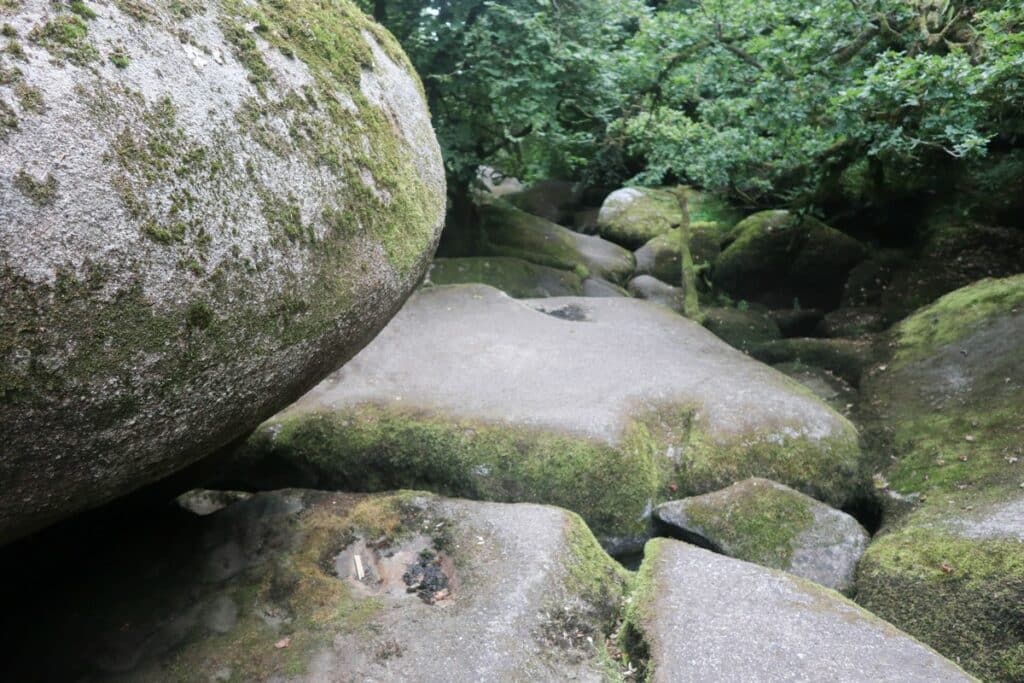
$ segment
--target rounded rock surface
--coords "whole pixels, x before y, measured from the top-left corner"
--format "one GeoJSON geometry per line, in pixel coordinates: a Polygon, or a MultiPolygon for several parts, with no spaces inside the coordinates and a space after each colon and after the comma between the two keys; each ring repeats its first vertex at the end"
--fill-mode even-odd
{"type": "Polygon", "coordinates": [[[444,219],[444,171],[420,83],[393,38],[348,2],[333,3],[329,12],[313,1],[194,4],[169,2],[64,4],[27,0],[3,11],[7,44],[18,40],[24,55],[0,54],[0,69],[10,76],[0,88],[0,105],[11,112],[0,130],[0,418],[2,425],[0,543],[154,480],[239,437],[349,358],[385,324],[422,275],[444,219]]]}

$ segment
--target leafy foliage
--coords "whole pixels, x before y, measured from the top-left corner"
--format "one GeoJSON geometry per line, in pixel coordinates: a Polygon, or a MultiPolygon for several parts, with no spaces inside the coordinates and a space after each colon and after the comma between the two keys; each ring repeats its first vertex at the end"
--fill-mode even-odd
{"type": "Polygon", "coordinates": [[[1016,2],[909,0],[857,0],[823,3],[806,0],[709,0],[677,4],[649,16],[621,54],[621,64],[636,87],[631,108],[617,124],[627,145],[648,163],[638,179],[651,183],[680,177],[758,205],[784,200],[805,201],[842,180],[863,190],[865,182],[877,189],[893,178],[915,178],[925,185],[931,173],[984,157],[995,141],[1019,145],[1024,101],[1024,9],[1016,2]]]}

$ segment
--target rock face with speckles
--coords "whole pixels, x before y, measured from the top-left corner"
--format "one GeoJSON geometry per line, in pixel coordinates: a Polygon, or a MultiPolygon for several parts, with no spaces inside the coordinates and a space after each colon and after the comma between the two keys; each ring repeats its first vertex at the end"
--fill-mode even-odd
{"type": "Polygon", "coordinates": [[[472,498],[557,504],[580,513],[605,541],[645,534],[648,505],[675,490],[682,495],[708,492],[755,474],[776,479],[838,505],[855,497],[860,486],[858,435],[850,423],[790,379],[736,351],[697,324],[661,306],[631,298],[561,297],[518,301],[483,285],[454,285],[419,290],[373,344],[285,411],[266,422],[248,442],[248,460],[233,469],[242,478],[257,473],[261,463],[281,463],[317,477],[302,483],[326,487],[425,488],[472,498]]]}
{"type": "Polygon", "coordinates": [[[485,503],[439,498],[415,492],[369,496],[293,489],[261,493],[208,516],[180,520],[161,538],[146,538],[81,560],[75,580],[52,586],[39,600],[58,609],[37,609],[38,601],[26,606],[32,615],[6,610],[37,625],[10,635],[2,669],[6,680],[132,682],[287,681],[307,683],[350,681],[603,681],[602,646],[623,603],[628,574],[600,549],[577,515],[547,506],[485,503]]]}
{"type": "Polygon", "coordinates": [[[721,680],[774,681],[831,681],[946,682],[975,680],[940,655],[834,592],[799,578],[668,539],[656,539],[648,544],[638,592],[634,596],[626,624],[648,645],[648,679],[655,683],[721,680]]]}
{"type": "Polygon", "coordinates": [[[28,0],[1,8],[0,75],[0,322],[0,543],[166,475],[242,435],[352,356],[387,322],[422,275],[443,222],[445,187],[441,158],[419,81],[393,38],[346,2],[243,3],[115,2],[56,3],[28,0]]]}

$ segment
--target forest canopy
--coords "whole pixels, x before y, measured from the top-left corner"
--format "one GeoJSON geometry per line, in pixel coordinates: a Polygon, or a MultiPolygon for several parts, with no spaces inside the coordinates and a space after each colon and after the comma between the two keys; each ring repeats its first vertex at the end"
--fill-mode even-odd
{"type": "Polygon", "coordinates": [[[927,190],[935,192],[956,178],[996,191],[1024,173],[1024,6],[1013,0],[847,0],[822,3],[810,0],[682,0],[646,3],[635,0],[514,0],[500,3],[477,0],[364,0],[364,7],[392,30],[405,47],[424,80],[453,185],[463,188],[481,163],[524,177],[567,176],[599,182],[692,183],[751,206],[843,201],[885,201],[927,190]]]}

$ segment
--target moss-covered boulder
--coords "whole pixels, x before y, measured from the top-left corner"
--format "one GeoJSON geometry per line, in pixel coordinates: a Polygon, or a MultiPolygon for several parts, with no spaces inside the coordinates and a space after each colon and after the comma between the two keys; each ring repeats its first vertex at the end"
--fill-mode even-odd
{"type": "Polygon", "coordinates": [[[809,216],[799,216],[786,211],[761,211],[741,221],[734,230],[734,239],[722,252],[714,266],[713,276],[714,284],[735,298],[759,302],[774,308],[791,307],[796,300],[803,307],[814,307],[830,310],[837,309],[849,271],[867,255],[866,248],[854,239],[809,216]]]}
{"type": "Polygon", "coordinates": [[[583,287],[581,277],[574,272],[538,265],[518,258],[500,257],[468,257],[464,258],[440,258],[433,260],[424,285],[441,285],[475,283],[486,284],[501,290],[515,298],[534,298],[581,295],[583,287]]]}
{"type": "Polygon", "coordinates": [[[655,237],[685,224],[686,216],[684,210],[685,198],[675,190],[630,187],[617,190],[609,195],[602,204],[598,218],[598,230],[601,237],[631,249],[638,249],[655,237]]]}
{"type": "Polygon", "coordinates": [[[625,645],[633,652],[646,653],[646,679],[654,683],[719,680],[772,681],[872,681],[932,683],[936,681],[965,682],[974,680],[936,652],[834,592],[799,577],[738,560],[671,539],[653,539],[647,545],[623,631],[625,645]]]}
{"type": "Polygon", "coordinates": [[[987,680],[1019,681],[1024,673],[1024,421],[1024,344],[1024,275],[998,280],[984,280],[944,296],[900,323],[893,331],[893,356],[865,377],[863,388],[873,446],[880,454],[878,485],[922,502],[913,513],[888,519],[881,535],[865,553],[858,579],[858,600],[987,680]]]}
{"type": "Polygon", "coordinates": [[[858,435],[851,424],[786,377],[732,349],[698,325],[662,307],[629,298],[558,298],[517,301],[489,287],[464,285],[419,290],[386,330],[360,355],[288,409],[270,420],[251,438],[233,471],[243,478],[263,471],[295,471],[318,485],[365,490],[416,487],[478,499],[553,503],[579,512],[605,541],[645,534],[648,505],[671,494],[688,495],[716,490],[748,476],[767,476],[839,506],[860,495],[858,435]]]}
{"type": "Polygon", "coordinates": [[[293,489],[261,493],[208,516],[176,521],[149,538],[131,538],[119,545],[105,543],[74,559],[74,575],[59,578],[31,600],[4,603],[6,611],[34,628],[2,629],[8,645],[3,668],[9,681],[185,682],[234,681],[423,681],[599,680],[605,663],[604,643],[622,606],[627,573],[605,554],[578,516],[557,508],[450,500],[410,491],[371,496],[293,489]]]}
{"type": "Polygon", "coordinates": [[[580,234],[544,219],[527,213],[499,200],[489,200],[480,205],[479,243],[476,248],[477,255],[514,257],[542,265],[575,272],[581,277],[592,275],[614,282],[624,282],[634,270],[635,260],[632,253],[599,237],[580,234]]]}
{"type": "Polygon", "coordinates": [[[682,282],[682,255],[680,247],[682,238],[680,229],[674,229],[650,240],[635,252],[636,264],[636,273],[640,275],[649,275],[668,283],[677,283],[682,282]]]}
{"type": "Polygon", "coordinates": [[[0,128],[0,417],[2,429],[0,543],[158,478],[244,434],[351,356],[383,326],[423,275],[444,218],[444,169],[420,83],[394,39],[349,2],[165,2],[61,3],[29,0],[3,5],[0,101],[11,114],[0,128]]]}
{"type": "Polygon", "coordinates": [[[853,590],[856,565],[868,543],[868,534],[853,517],[788,487],[766,479],[751,478],[716,492],[661,504],[654,510],[654,518],[672,531],[672,535],[735,558],[786,571],[847,594],[853,590]]]}
{"type": "Polygon", "coordinates": [[[702,322],[711,332],[730,345],[743,351],[748,352],[757,344],[779,339],[782,336],[778,326],[766,312],[751,308],[743,310],[735,308],[718,308],[706,308],[702,310],[702,322]]]}

